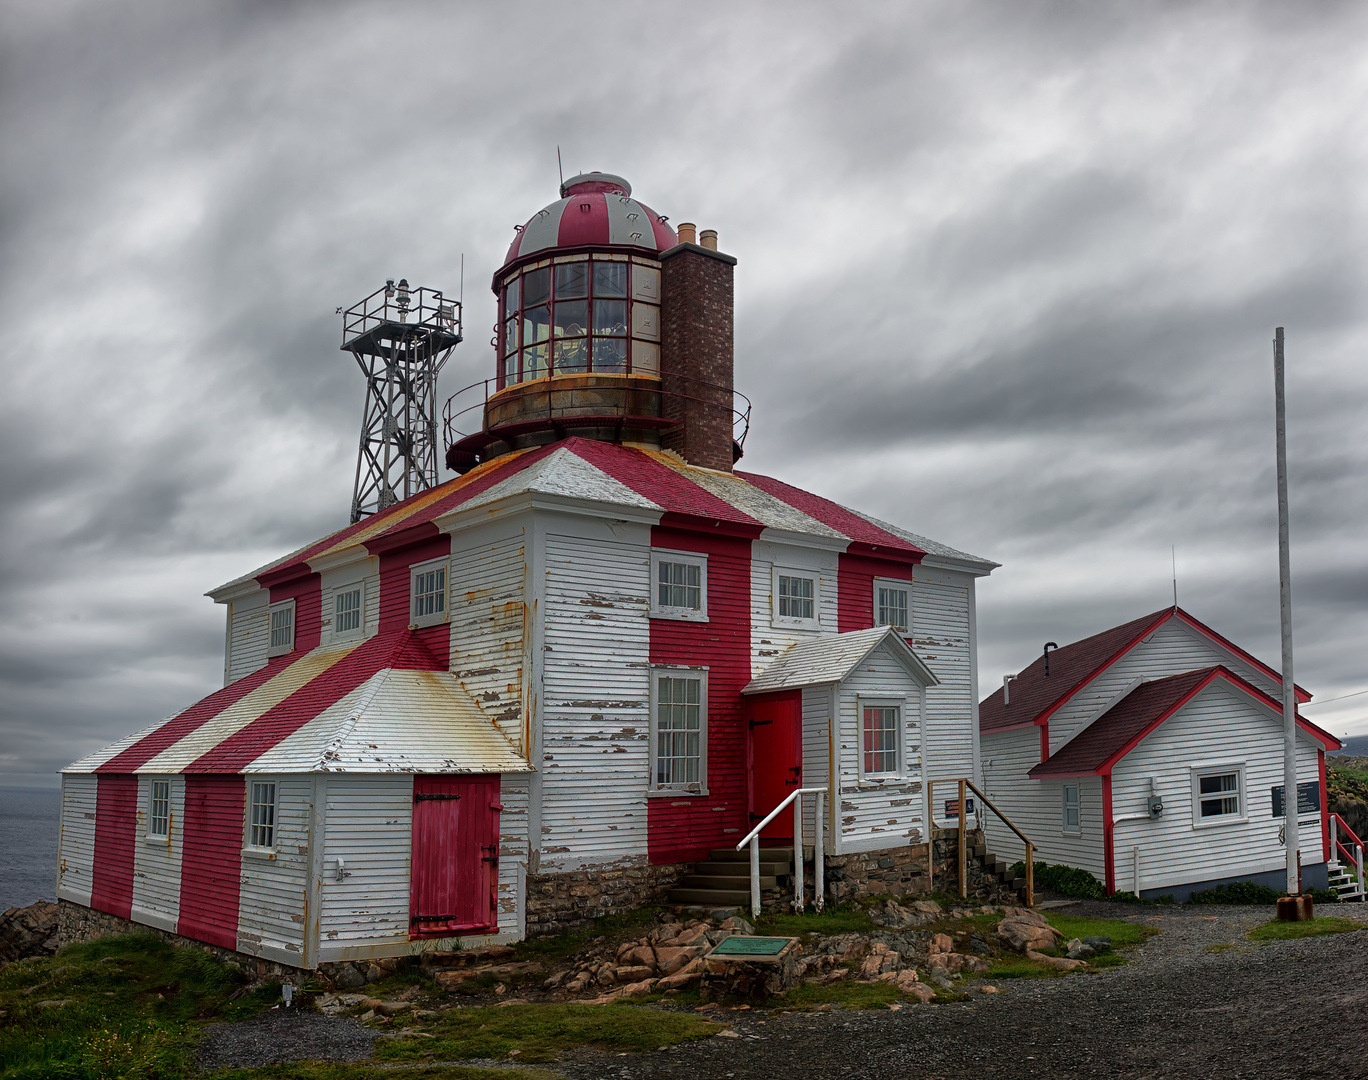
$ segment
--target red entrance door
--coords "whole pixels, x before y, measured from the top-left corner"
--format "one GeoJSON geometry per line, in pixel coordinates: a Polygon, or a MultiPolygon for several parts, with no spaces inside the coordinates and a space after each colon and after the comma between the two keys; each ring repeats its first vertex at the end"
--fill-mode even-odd
{"type": "Polygon", "coordinates": [[[410,936],[415,938],[490,931],[497,927],[496,899],[499,843],[500,777],[495,774],[474,776],[418,775],[414,779],[410,913],[410,936]]]}
{"type": "MultiPolygon", "coordinates": [[[[750,781],[749,785],[750,819],[753,825],[766,816],[802,783],[801,692],[785,693],[748,698],[749,756],[750,781]]],[[[761,840],[791,842],[793,838],[792,813],[787,809],[761,833],[761,840]]]]}

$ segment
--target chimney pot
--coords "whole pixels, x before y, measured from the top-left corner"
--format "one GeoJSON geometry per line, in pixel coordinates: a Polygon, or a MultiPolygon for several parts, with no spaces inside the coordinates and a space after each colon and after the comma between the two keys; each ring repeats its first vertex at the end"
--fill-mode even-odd
{"type": "Polygon", "coordinates": [[[717,230],[707,229],[701,232],[699,242],[701,246],[708,250],[717,251],[718,247],[717,230]]]}
{"type": "Polygon", "coordinates": [[[677,234],[680,243],[696,243],[696,227],[695,223],[689,222],[681,222],[677,227],[677,234]]]}

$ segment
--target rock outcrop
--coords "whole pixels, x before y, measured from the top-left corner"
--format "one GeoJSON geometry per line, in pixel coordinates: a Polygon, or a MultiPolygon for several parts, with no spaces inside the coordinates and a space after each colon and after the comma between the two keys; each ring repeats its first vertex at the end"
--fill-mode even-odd
{"type": "Polygon", "coordinates": [[[48,901],[39,901],[26,907],[7,909],[0,917],[0,964],[28,957],[52,955],[56,950],[56,938],[58,930],[58,904],[48,901]]]}

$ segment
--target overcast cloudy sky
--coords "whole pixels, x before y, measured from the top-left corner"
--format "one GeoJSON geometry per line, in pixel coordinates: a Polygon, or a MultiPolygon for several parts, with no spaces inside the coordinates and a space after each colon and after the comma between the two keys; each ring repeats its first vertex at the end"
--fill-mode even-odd
{"type": "MultiPolygon", "coordinates": [[[[1358,4],[841,3],[98,3],[6,0],[0,69],[3,195],[0,624],[0,772],[9,783],[36,783],[70,760],[196,700],[221,682],[223,613],[202,592],[346,521],[363,389],[333,313],[395,276],[454,292],[465,253],[468,337],[442,375],[445,394],[492,372],[490,278],[518,224],[556,196],[556,145],[570,170],[619,172],[657,212],[717,229],[737,265],[737,381],[756,404],[745,464],[1005,564],[979,587],[982,690],[1031,661],[1045,639],[1066,642],[1167,605],[1173,545],[1183,606],[1276,666],[1278,625],[1271,360],[1272,328],[1286,325],[1298,680],[1322,699],[1368,691],[1365,229],[1368,7],[1358,4]]],[[[1335,733],[1368,731],[1367,693],[1307,710],[1335,733]]]]}

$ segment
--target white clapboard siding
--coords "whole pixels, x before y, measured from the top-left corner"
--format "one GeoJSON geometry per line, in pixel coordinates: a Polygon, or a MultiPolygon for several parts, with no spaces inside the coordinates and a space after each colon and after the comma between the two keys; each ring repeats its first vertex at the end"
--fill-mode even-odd
{"type": "Polygon", "coordinates": [[[762,542],[752,544],[751,579],[751,638],[752,646],[751,669],[753,675],[760,672],[791,646],[820,635],[837,633],[838,627],[838,553],[816,549],[762,542]],[[815,611],[818,617],[818,628],[806,628],[774,624],[774,570],[775,566],[810,572],[816,579],[815,611]]]}
{"type": "MultiPolygon", "coordinates": [[[[1034,860],[1083,868],[1103,882],[1105,875],[1102,788],[1101,777],[1083,777],[1067,782],[1079,784],[1080,812],[1080,834],[1066,835],[1063,828],[1062,780],[1038,780],[1027,778],[1027,772],[1040,762],[1040,730],[1033,726],[984,735],[982,752],[985,793],[1007,818],[1028,836],[1037,849],[1034,860]]],[[[984,809],[983,816],[989,850],[1008,863],[1025,860],[1024,843],[993,813],[984,809]]]]}
{"type": "MultiPolygon", "coordinates": [[[[1161,819],[1119,823],[1115,826],[1116,887],[1131,890],[1131,849],[1140,847],[1142,889],[1157,889],[1277,869],[1285,865],[1284,848],[1277,842],[1282,819],[1272,817],[1271,789],[1283,782],[1283,735],[1278,719],[1250,700],[1246,694],[1217,681],[1162,724],[1121,761],[1113,772],[1113,812],[1116,817],[1145,811],[1152,777],[1165,806],[1161,819]],[[1191,767],[1244,765],[1245,820],[1195,828],[1193,824],[1191,767]]],[[[1302,818],[1302,865],[1314,865],[1324,861],[1319,815],[1302,818]]],[[[1298,779],[1300,783],[1319,781],[1316,745],[1303,734],[1298,739],[1298,779]]]]}
{"type": "Polygon", "coordinates": [[[179,915],[185,786],[183,776],[144,776],[138,776],[137,833],[134,840],[134,868],[131,915],[133,921],[175,933],[179,915]],[[151,807],[151,786],[156,779],[169,782],[170,811],[167,841],[147,837],[151,807]]]}
{"type": "Polygon", "coordinates": [[[408,945],[413,783],[410,775],[329,775],[325,788],[326,824],[321,879],[319,961],[339,960],[384,954],[383,946],[408,945]],[[340,882],[336,880],[337,859],[342,858],[347,876],[340,882]]]}
{"type": "Polygon", "coordinates": [[[498,927],[500,935],[519,940],[525,935],[525,913],[522,901],[525,890],[529,845],[528,836],[530,774],[504,774],[501,778],[499,802],[503,807],[500,817],[498,898],[498,927]]]}
{"type": "Polygon", "coordinates": [[[884,644],[869,655],[842,683],[837,694],[840,787],[838,817],[841,833],[840,850],[846,852],[867,851],[919,843],[926,840],[923,786],[923,691],[900,659],[884,644]],[[900,699],[903,704],[902,776],[898,779],[862,781],[860,777],[861,727],[858,703],[861,696],[900,699]]]}
{"type": "Polygon", "coordinates": [[[1048,719],[1051,753],[1055,752],[1077,733],[1097,712],[1136,679],[1147,681],[1221,664],[1280,701],[1281,692],[1276,683],[1258,668],[1244,661],[1175,617],[1165,623],[1077,694],[1048,719]]]}
{"type": "MultiPolygon", "coordinates": [[[[276,785],[275,851],[272,859],[245,850],[242,860],[237,951],[290,964],[300,964],[303,955],[310,832],[313,804],[313,777],[306,775],[252,776],[250,782],[274,781],[276,785]]],[[[330,784],[346,784],[346,779],[329,778],[330,784]]]]}
{"type": "Polygon", "coordinates": [[[945,777],[973,777],[974,757],[973,715],[976,689],[973,685],[969,610],[972,581],[970,575],[920,566],[916,568],[911,597],[912,648],[939,680],[939,685],[927,688],[925,708],[925,748],[928,775],[934,779],[945,777]]]}
{"type": "Polygon", "coordinates": [[[68,775],[62,776],[62,797],[56,894],[58,898],[89,906],[93,879],[93,854],[95,833],[98,777],[92,774],[68,775]]]}
{"type": "Polygon", "coordinates": [[[647,546],[617,541],[604,525],[586,521],[583,535],[552,533],[545,535],[545,586],[542,722],[542,788],[540,867],[544,872],[644,857],[647,850],[647,786],[649,779],[649,624],[650,552],[647,546]]]}
{"type": "MultiPolygon", "coordinates": [[[[833,776],[829,766],[832,731],[831,718],[836,688],[834,684],[807,686],[802,689],[802,739],[803,787],[824,787],[828,789],[826,800],[828,833],[826,843],[827,850],[832,850],[831,822],[839,819],[832,816],[833,795],[838,809],[840,800],[840,783],[832,783],[833,776]]],[[[815,802],[805,795],[804,828],[808,843],[812,842],[812,825],[815,802]]]]}
{"type": "Polygon", "coordinates": [[[261,589],[256,592],[228,602],[225,685],[234,682],[266,665],[269,640],[268,590],[261,589]]]}
{"type": "Polygon", "coordinates": [[[369,558],[338,569],[325,572],[321,577],[321,639],[323,643],[349,641],[373,636],[378,631],[380,587],[377,558],[369,558]],[[336,596],[340,593],[352,591],[359,586],[362,590],[362,624],[358,630],[335,634],[336,596]]]}
{"type": "Polygon", "coordinates": [[[522,682],[525,659],[525,596],[526,558],[523,534],[480,540],[485,530],[454,536],[451,563],[451,670],[486,713],[520,750],[523,740],[522,682]]]}

